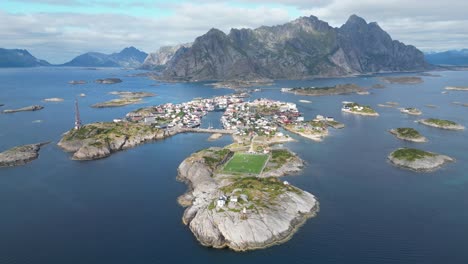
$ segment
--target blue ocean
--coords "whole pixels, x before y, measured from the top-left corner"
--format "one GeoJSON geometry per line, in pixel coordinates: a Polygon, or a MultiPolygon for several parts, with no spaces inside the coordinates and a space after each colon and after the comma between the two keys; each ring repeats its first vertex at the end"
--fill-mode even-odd
{"type": "MultiPolygon", "coordinates": [[[[300,81],[278,81],[253,94],[250,99],[268,98],[296,103],[307,120],[319,114],[333,117],[347,126],[342,130],[331,130],[331,135],[319,143],[293,135],[298,141],[285,145],[308,162],[302,174],[285,177],[289,182],[317,196],[320,202],[320,213],[310,220],[286,243],[266,249],[239,253],[202,247],[181,220],[184,209],[177,204],[176,198],[186,191],[187,185],[176,181],[177,167],[191,153],[210,146],[225,146],[233,141],[227,135],[214,142],[207,141],[209,134],[182,134],[117,153],[106,159],[84,162],[74,161],[56,145],[63,133],[74,126],[74,100],[78,97],[82,122],[110,121],[140,107],[171,102],[183,102],[198,97],[209,97],[233,93],[227,89],[214,89],[206,83],[164,83],[137,76],[141,71],[117,69],[51,68],[0,69],[0,104],[5,104],[0,110],[39,104],[46,107],[41,111],[0,114],[0,152],[18,145],[49,141],[53,142],[42,148],[39,158],[24,166],[0,169],[0,263],[88,264],[221,263],[315,263],[319,264],[338,263],[409,263],[468,263],[468,131],[447,131],[416,124],[416,119],[432,117],[452,120],[468,127],[468,108],[452,102],[468,103],[468,92],[458,91],[443,92],[445,86],[468,86],[467,72],[445,71],[435,73],[441,76],[423,76],[424,83],[414,85],[388,84],[382,89],[371,89],[369,95],[350,95],[311,97],[281,93],[281,87],[310,86],[329,86],[341,83],[354,83],[367,88],[382,81],[380,76],[304,80],[300,81]],[[433,173],[417,173],[397,168],[387,163],[387,155],[395,149],[403,146],[420,148],[454,157],[456,161],[433,173]],[[145,98],[144,103],[117,108],[91,109],[92,104],[116,98],[110,91],[143,91],[156,93],[157,97],[145,98]],[[387,130],[398,127],[414,127],[430,140],[423,144],[403,142],[390,135],[387,130]],[[371,106],[380,113],[380,117],[365,117],[341,113],[341,101],[352,101],[371,106]],[[424,111],[421,117],[402,115],[397,108],[378,107],[387,102],[398,102],[401,107],[416,107],[424,111]],[[95,84],[93,80],[108,77],[122,78],[122,83],[110,85],[95,84]],[[44,98],[62,97],[64,102],[42,102],[44,98]],[[70,80],[87,80],[85,85],[69,85],[70,80]]],[[[219,126],[220,113],[210,113],[203,121],[202,126],[219,126]]]]}

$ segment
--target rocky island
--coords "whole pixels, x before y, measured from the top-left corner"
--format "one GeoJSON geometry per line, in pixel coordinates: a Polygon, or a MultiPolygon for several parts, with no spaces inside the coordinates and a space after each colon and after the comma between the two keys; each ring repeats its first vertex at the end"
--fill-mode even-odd
{"type": "Polygon", "coordinates": [[[91,160],[104,158],[110,155],[114,152],[130,148],[142,143],[149,141],[163,138],[168,135],[164,131],[141,124],[125,122],[118,123],[106,122],[87,124],[79,129],[73,129],[65,133],[57,145],[68,152],[72,152],[74,160],[91,160]]]}
{"type": "Polygon", "coordinates": [[[270,175],[280,176],[288,172],[298,170],[295,164],[303,165],[301,160],[294,154],[284,149],[273,149],[270,154],[254,154],[243,152],[234,152],[227,148],[209,148],[193,154],[182,162],[178,169],[178,179],[188,184],[189,188],[188,192],[177,199],[180,204],[187,207],[183,216],[183,221],[190,229],[202,245],[215,248],[223,248],[227,247],[236,251],[244,251],[269,247],[287,241],[308,218],[315,216],[319,209],[319,203],[314,196],[291,185],[287,182],[281,182],[276,177],[266,176],[264,171],[269,168],[270,175]]]}
{"type": "Polygon", "coordinates": [[[360,105],[356,103],[351,102],[347,102],[343,104],[342,110],[343,112],[355,114],[359,115],[370,116],[379,116],[379,114],[373,109],[369,106],[366,106],[360,105]]]}
{"type": "Polygon", "coordinates": [[[47,98],[42,101],[47,102],[61,102],[65,100],[63,98],[59,98],[55,97],[53,98],[47,98]]]}
{"type": "Polygon", "coordinates": [[[94,82],[101,84],[114,84],[121,83],[122,81],[121,79],[117,78],[107,78],[105,79],[98,79],[94,82]]]}
{"type": "Polygon", "coordinates": [[[42,109],[45,107],[38,105],[32,105],[34,106],[30,106],[17,109],[11,109],[3,110],[3,113],[12,113],[28,111],[37,111],[42,109]]]}
{"type": "Polygon", "coordinates": [[[468,87],[451,86],[448,86],[444,88],[447,90],[460,91],[468,91],[468,87]]]}
{"type": "Polygon", "coordinates": [[[413,76],[400,76],[398,77],[383,77],[382,80],[387,83],[392,84],[417,84],[422,83],[424,82],[422,78],[421,77],[413,76]]]}
{"type": "Polygon", "coordinates": [[[286,88],[282,88],[281,91],[284,92],[293,93],[298,95],[315,96],[336,95],[356,93],[365,94],[366,90],[362,88],[355,84],[340,84],[330,87],[304,87],[286,88]]]}
{"type": "Polygon", "coordinates": [[[74,80],[67,82],[72,85],[77,85],[86,84],[87,82],[83,80],[74,80]]]}
{"type": "Polygon", "coordinates": [[[433,118],[428,118],[430,119],[426,119],[418,120],[417,122],[424,125],[438,128],[450,130],[463,130],[466,128],[465,127],[452,121],[448,120],[437,119],[433,118]]]}
{"type": "Polygon", "coordinates": [[[40,148],[49,143],[39,143],[35,144],[32,144],[15,147],[0,153],[0,167],[6,167],[23,165],[34,160],[38,158],[39,154],[40,148]]]}
{"type": "Polygon", "coordinates": [[[416,108],[410,107],[406,108],[400,108],[400,112],[405,114],[412,115],[421,115],[422,113],[422,111],[416,108]]]}
{"type": "Polygon", "coordinates": [[[388,156],[390,163],[398,167],[415,171],[420,172],[428,172],[433,171],[439,168],[445,164],[449,162],[453,162],[455,160],[447,156],[425,151],[417,149],[409,148],[400,148],[393,152],[388,156]]]}
{"type": "Polygon", "coordinates": [[[113,91],[108,93],[112,95],[117,95],[122,98],[139,98],[152,97],[156,96],[156,94],[148,92],[140,92],[122,91],[113,91]]]}
{"type": "Polygon", "coordinates": [[[423,136],[416,130],[412,128],[397,128],[395,129],[391,129],[389,132],[399,139],[408,141],[421,143],[423,142],[427,142],[427,139],[423,136]]]}
{"type": "Polygon", "coordinates": [[[95,104],[90,107],[97,108],[118,107],[134,104],[136,104],[142,101],[142,99],[140,98],[121,98],[117,99],[113,99],[108,101],[95,104]]]}

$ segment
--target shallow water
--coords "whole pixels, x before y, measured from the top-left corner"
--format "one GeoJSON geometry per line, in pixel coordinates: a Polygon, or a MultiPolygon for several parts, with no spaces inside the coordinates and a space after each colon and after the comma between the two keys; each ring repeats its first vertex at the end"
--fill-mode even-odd
{"type": "MultiPolygon", "coordinates": [[[[441,72],[442,77],[423,77],[424,83],[416,85],[386,84],[387,88],[371,90],[371,95],[354,95],[311,97],[281,93],[278,88],[297,86],[321,86],[352,82],[367,87],[380,82],[379,76],[302,81],[280,81],[258,93],[253,93],[253,98],[263,97],[294,102],[308,119],[320,114],[333,117],[347,126],[341,130],[331,130],[331,135],[320,143],[294,136],[299,141],[286,144],[308,162],[305,171],[299,175],[287,177],[288,181],[317,196],[322,208],[317,217],[309,220],[288,243],[262,250],[235,254],[229,250],[216,250],[200,246],[190,231],[181,221],[183,210],[175,200],[187,187],[176,180],[177,166],[185,157],[202,148],[229,144],[232,140],[227,136],[210,143],[206,134],[184,134],[131,149],[101,160],[89,162],[73,161],[53,143],[41,149],[40,158],[25,166],[0,169],[0,263],[176,263],[180,262],[273,263],[468,263],[468,253],[465,249],[468,239],[468,132],[445,131],[413,123],[420,117],[450,118],[468,127],[468,108],[450,103],[456,101],[468,103],[468,92],[441,93],[446,85],[466,85],[468,78],[467,72],[441,72]],[[395,168],[386,162],[386,155],[400,146],[413,146],[455,157],[457,161],[433,173],[421,174],[395,168]],[[392,127],[413,126],[429,139],[428,143],[421,144],[399,141],[387,132],[392,127]],[[372,106],[380,113],[380,117],[363,117],[340,113],[341,101],[354,101],[372,106]],[[381,108],[376,104],[396,101],[403,107],[418,107],[424,112],[421,117],[404,116],[395,108],[381,108]],[[313,103],[302,103],[298,100],[309,100],[313,103]],[[428,109],[427,104],[438,105],[428,109]]],[[[74,124],[73,103],[77,94],[86,93],[86,97],[79,99],[83,122],[109,121],[139,107],[169,102],[182,102],[197,97],[209,97],[233,92],[226,89],[214,89],[203,84],[160,84],[142,77],[127,77],[138,72],[115,69],[88,70],[76,68],[0,69],[0,102],[5,104],[0,110],[38,104],[47,107],[40,111],[0,115],[0,149],[42,141],[56,141],[74,124]],[[89,105],[115,98],[107,93],[116,90],[154,91],[158,96],[144,99],[144,104],[116,108],[94,109],[89,105]],[[123,83],[112,85],[93,84],[93,79],[115,77],[123,79],[123,83]],[[57,103],[40,101],[52,97],[62,97],[66,101],[57,103]],[[68,81],[86,79],[88,84],[71,86],[68,81]]],[[[210,113],[201,126],[218,126],[219,113],[210,113]]]]}

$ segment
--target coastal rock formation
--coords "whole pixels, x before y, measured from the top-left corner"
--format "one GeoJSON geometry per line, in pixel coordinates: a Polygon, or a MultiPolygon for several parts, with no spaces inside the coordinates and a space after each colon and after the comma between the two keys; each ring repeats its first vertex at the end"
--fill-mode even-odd
{"type": "Polygon", "coordinates": [[[400,148],[393,152],[388,156],[389,161],[394,165],[402,168],[420,172],[428,172],[433,171],[439,168],[445,164],[455,160],[450,157],[430,152],[420,150],[416,149],[404,148],[400,148]]]}
{"type": "Polygon", "coordinates": [[[412,115],[421,115],[422,113],[422,111],[416,108],[410,107],[408,108],[400,108],[400,112],[405,114],[412,115]]]}
{"type": "Polygon", "coordinates": [[[34,106],[30,106],[17,109],[8,109],[3,111],[3,113],[13,113],[17,112],[32,111],[37,111],[42,109],[45,107],[38,105],[32,105],[34,106]]]}
{"type": "Polygon", "coordinates": [[[447,90],[458,91],[468,91],[468,87],[452,86],[448,86],[444,88],[447,90]]]}
{"type": "Polygon", "coordinates": [[[426,137],[422,136],[418,131],[412,128],[397,128],[395,129],[391,129],[389,132],[399,139],[418,143],[427,142],[427,141],[426,137]]]}
{"type": "Polygon", "coordinates": [[[4,167],[15,166],[23,165],[29,162],[38,158],[40,149],[43,145],[49,144],[47,143],[38,143],[36,144],[26,145],[15,147],[0,153],[0,167],[4,167]]]}
{"type": "Polygon", "coordinates": [[[444,120],[440,119],[428,118],[430,119],[426,119],[418,120],[417,122],[424,125],[439,128],[449,130],[463,130],[466,128],[465,127],[461,125],[449,120],[444,120]]]}
{"type": "MultiPolygon", "coordinates": [[[[204,158],[204,150],[195,154],[180,163],[178,179],[187,183],[190,187],[189,192],[179,198],[179,203],[189,207],[184,211],[183,222],[187,224],[197,239],[202,245],[217,248],[227,247],[237,251],[253,250],[267,247],[287,241],[302,224],[310,217],[315,216],[319,209],[319,204],[315,197],[311,194],[271,177],[265,178],[248,177],[238,178],[215,174],[216,166],[210,166],[204,158]],[[217,205],[218,197],[223,194],[230,195],[226,205],[221,207],[217,205]]],[[[221,163],[230,152],[224,152],[219,159],[221,163]]],[[[210,148],[210,152],[222,152],[220,148],[210,148]]]]}
{"type": "Polygon", "coordinates": [[[142,143],[153,140],[161,139],[170,135],[161,130],[145,125],[125,122],[119,123],[101,122],[86,125],[77,130],[73,129],[65,133],[57,145],[68,152],[72,152],[74,160],[91,160],[104,158],[110,155],[114,152],[130,148],[142,143]]]}
{"type": "Polygon", "coordinates": [[[95,81],[96,83],[105,84],[112,84],[121,83],[122,81],[121,79],[117,78],[108,78],[104,79],[98,79],[95,81]]]}
{"type": "Polygon", "coordinates": [[[353,14],[344,25],[339,28],[333,28],[326,23],[313,16],[300,18],[285,24],[271,27],[263,26],[256,29],[233,29],[227,34],[217,29],[212,29],[196,39],[191,47],[179,49],[180,55],[172,57],[163,73],[163,78],[170,80],[183,80],[187,81],[204,80],[239,80],[274,79],[299,79],[317,76],[337,76],[350,75],[374,72],[422,70],[428,68],[423,53],[414,47],[405,45],[393,39],[375,23],[369,23],[353,14]]]}
{"type": "Polygon", "coordinates": [[[155,70],[164,68],[169,61],[175,56],[177,56],[183,53],[183,51],[190,47],[193,43],[188,43],[172,46],[163,46],[157,51],[153,53],[148,54],[140,68],[147,70],[155,70]]]}
{"type": "Polygon", "coordinates": [[[122,98],[138,98],[151,97],[156,96],[156,94],[147,92],[139,92],[121,91],[113,91],[108,94],[117,95],[122,98]]]}

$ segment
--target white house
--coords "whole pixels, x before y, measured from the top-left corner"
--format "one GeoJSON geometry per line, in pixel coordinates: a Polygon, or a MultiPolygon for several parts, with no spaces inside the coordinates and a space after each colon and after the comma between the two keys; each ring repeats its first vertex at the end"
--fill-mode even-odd
{"type": "Polygon", "coordinates": [[[236,196],[231,196],[230,198],[230,202],[237,203],[238,201],[238,197],[236,196]]]}

